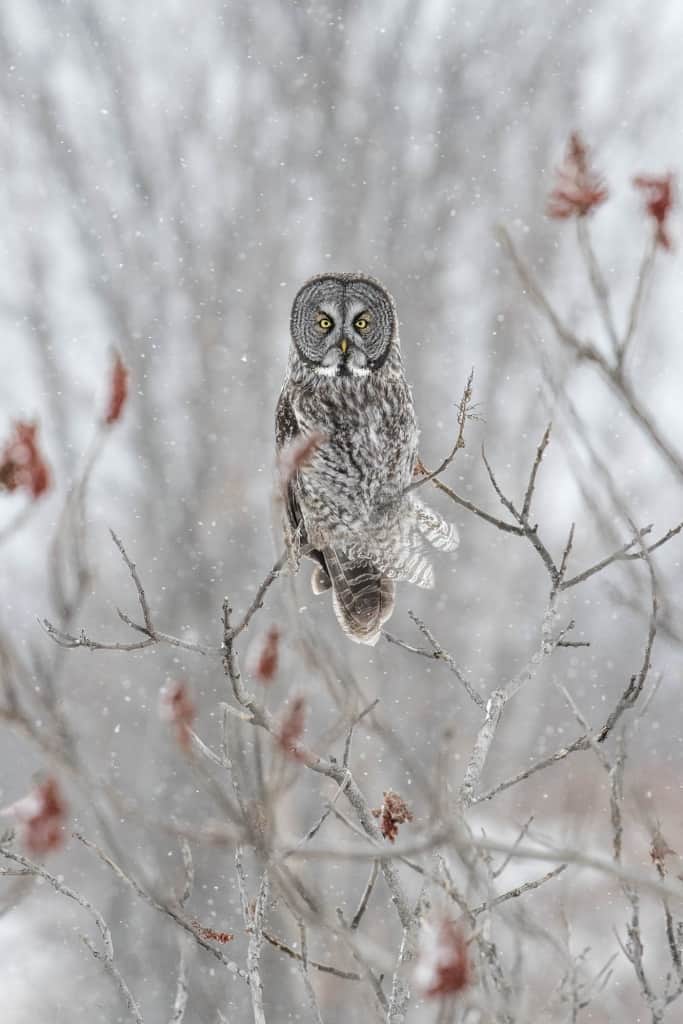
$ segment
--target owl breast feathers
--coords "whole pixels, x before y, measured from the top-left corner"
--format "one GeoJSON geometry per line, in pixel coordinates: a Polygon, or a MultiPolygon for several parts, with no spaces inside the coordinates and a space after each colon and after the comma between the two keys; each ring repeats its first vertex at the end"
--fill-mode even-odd
{"type": "Polygon", "coordinates": [[[319,446],[287,482],[286,527],[316,563],[311,581],[315,594],[331,589],[335,613],[344,632],[355,641],[374,645],[394,608],[395,580],[405,580],[423,587],[433,587],[433,570],[426,553],[426,542],[439,550],[454,550],[458,543],[457,530],[407,490],[412,480],[417,453],[418,431],[410,389],[403,375],[394,302],[381,284],[361,274],[330,274],[310,279],[297,294],[292,308],[289,366],[276,412],[276,441],[278,452],[305,437],[319,436],[319,446]]]}

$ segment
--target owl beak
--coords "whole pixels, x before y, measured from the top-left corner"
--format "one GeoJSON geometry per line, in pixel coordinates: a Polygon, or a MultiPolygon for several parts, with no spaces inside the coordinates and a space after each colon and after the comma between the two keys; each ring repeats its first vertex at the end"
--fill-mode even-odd
{"type": "Polygon", "coordinates": [[[342,353],[343,354],[345,355],[347,351],[349,344],[347,339],[343,338],[341,341],[340,346],[342,353]]]}

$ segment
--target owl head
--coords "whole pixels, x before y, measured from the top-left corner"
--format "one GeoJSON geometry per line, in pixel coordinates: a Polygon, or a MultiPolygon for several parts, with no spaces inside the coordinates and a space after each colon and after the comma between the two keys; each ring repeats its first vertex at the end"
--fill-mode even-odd
{"type": "Polygon", "coordinates": [[[328,273],[311,278],[301,287],[294,300],[291,316],[291,333],[293,345],[302,361],[315,372],[329,376],[364,376],[380,369],[397,339],[397,319],[393,298],[379,282],[365,275],[348,273],[328,273]]]}

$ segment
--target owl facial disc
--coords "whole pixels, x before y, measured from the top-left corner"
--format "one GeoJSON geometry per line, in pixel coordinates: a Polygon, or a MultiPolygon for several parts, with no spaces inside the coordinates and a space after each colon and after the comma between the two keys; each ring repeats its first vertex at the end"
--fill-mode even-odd
{"type": "Polygon", "coordinates": [[[291,316],[292,341],[301,359],[318,374],[331,377],[366,376],[382,366],[396,337],[396,317],[392,299],[383,287],[371,278],[356,274],[330,274],[311,279],[301,289],[295,298],[291,316]]]}

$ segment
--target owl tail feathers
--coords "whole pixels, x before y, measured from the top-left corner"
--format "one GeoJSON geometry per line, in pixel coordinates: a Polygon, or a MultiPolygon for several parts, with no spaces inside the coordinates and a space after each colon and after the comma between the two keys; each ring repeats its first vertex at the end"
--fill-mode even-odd
{"type": "Polygon", "coordinates": [[[353,641],[374,646],[378,641],[383,625],[393,613],[395,588],[393,581],[382,576],[379,570],[369,562],[352,562],[341,552],[328,548],[323,553],[333,592],[333,604],[336,616],[344,633],[353,641]]]}
{"type": "Polygon", "coordinates": [[[437,550],[450,551],[456,550],[459,545],[459,536],[456,526],[443,518],[440,514],[418,499],[414,498],[413,503],[415,511],[417,526],[424,539],[437,550]]]}

